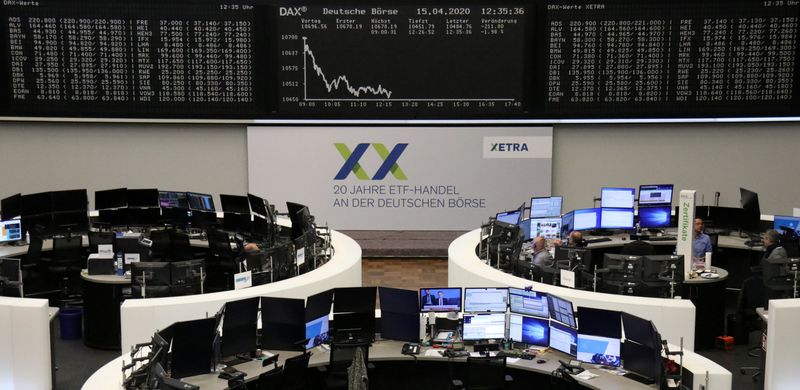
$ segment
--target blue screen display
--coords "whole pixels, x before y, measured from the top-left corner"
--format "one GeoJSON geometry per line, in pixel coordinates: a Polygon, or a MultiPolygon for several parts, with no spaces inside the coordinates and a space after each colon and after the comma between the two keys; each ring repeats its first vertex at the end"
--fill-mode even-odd
{"type": "Polygon", "coordinates": [[[520,222],[521,213],[518,209],[514,211],[502,212],[496,214],[496,220],[498,221],[516,225],[520,222]]]}
{"type": "Polygon", "coordinates": [[[640,227],[645,228],[655,228],[668,227],[670,226],[671,206],[664,207],[655,207],[639,208],[638,212],[640,227]]]}
{"type": "Polygon", "coordinates": [[[440,312],[461,311],[462,292],[461,288],[433,288],[425,289],[420,289],[420,311],[425,312],[433,311],[436,312],[440,312]]]}
{"type": "Polygon", "coordinates": [[[781,233],[784,233],[784,229],[781,227],[787,227],[791,228],[800,234],[799,226],[800,228],[800,217],[782,216],[776,215],[774,218],[774,226],[773,228],[781,233]]]}
{"type": "Polygon", "coordinates": [[[540,346],[549,346],[549,323],[546,319],[531,317],[515,314],[510,314],[509,335],[511,340],[528,344],[540,346]]]}
{"type": "Polygon", "coordinates": [[[327,315],[324,316],[306,323],[305,337],[309,340],[304,349],[310,349],[322,344],[328,343],[329,319],[327,315]]]}
{"type": "Polygon", "coordinates": [[[579,334],[577,344],[577,357],[580,361],[589,363],[620,367],[620,340],[611,338],[579,334]]]}

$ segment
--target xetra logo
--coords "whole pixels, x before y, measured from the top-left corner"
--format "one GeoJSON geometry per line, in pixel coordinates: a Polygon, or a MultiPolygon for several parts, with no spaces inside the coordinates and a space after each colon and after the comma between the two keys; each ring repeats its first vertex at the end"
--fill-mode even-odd
{"type": "Polygon", "coordinates": [[[398,180],[407,180],[407,178],[397,162],[400,157],[408,145],[407,143],[399,143],[390,151],[381,143],[359,143],[351,152],[346,144],[342,143],[334,143],[335,147],[345,161],[343,165],[335,177],[335,180],[345,180],[351,171],[360,180],[383,180],[389,172],[398,180]],[[361,158],[368,149],[370,145],[374,148],[383,161],[375,174],[371,179],[359,162],[361,158]]]}
{"type": "Polygon", "coordinates": [[[279,7],[279,16],[300,16],[307,11],[307,7],[303,6],[301,7],[279,7]]]}
{"type": "Polygon", "coordinates": [[[528,147],[526,143],[492,143],[490,151],[495,152],[513,152],[528,151],[528,147]]]}

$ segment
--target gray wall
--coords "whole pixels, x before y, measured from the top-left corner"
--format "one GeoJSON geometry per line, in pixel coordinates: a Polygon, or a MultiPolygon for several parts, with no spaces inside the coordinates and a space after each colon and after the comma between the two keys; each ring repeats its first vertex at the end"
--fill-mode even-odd
{"type": "MultiPolygon", "coordinates": [[[[643,184],[674,183],[677,190],[686,188],[698,190],[698,202],[713,203],[715,190],[721,192],[721,205],[735,206],[739,203],[739,186],[758,192],[763,214],[791,214],[793,207],[800,207],[800,175],[798,160],[800,152],[800,124],[719,124],[689,125],[562,125],[554,128],[553,193],[565,196],[564,210],[592,206],[592,196],[599,196],[599,188],[605,185],[636,186],[643,184]]],[[[94,190],[126,186],[209,192],[216,196],[221,193],[244,194],[247,190],[246,127],[239,125],[213,125],[0,123],[0,198],[17,192],[28,193],[55,189],[88,188],[92,203],[94,190]]]]}

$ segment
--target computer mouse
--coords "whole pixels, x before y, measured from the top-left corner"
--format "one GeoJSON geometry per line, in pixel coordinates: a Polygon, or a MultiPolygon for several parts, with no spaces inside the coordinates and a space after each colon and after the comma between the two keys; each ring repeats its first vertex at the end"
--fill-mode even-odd
{"type": "Polygon", "coordinates": [[[546,362],[546,360],[542,359],[540,359],[536,361],[538,364],[542,364],[546,362]]]}

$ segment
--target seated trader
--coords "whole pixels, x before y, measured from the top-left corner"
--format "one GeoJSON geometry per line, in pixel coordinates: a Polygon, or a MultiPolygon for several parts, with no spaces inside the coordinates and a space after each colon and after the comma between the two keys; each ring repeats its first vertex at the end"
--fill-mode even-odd
{"type": "Polygon", "coordinates": [[[788,255],[785,249],[779,244],[780,238],[780,234],[774,229],[768,229],[765,233],[763,239],[763,243],[765,250],[763,255],[762,260],[770,260],[777,259],[788,258],[788,255]]]}
{"type": "Polygon", "coordinates": [[[694,231],[695,235],[692,247],[692,259],[693,268],[703,268],[705,263],[705,253],[714,251],[713,250],[710,237],[703,232],[704,222],[702,218],[695,218],[694,223],[694,231]]]}
{"type": "Polygon", "coordinates": [[[553,263],[553,258],[549,251],[546,248],[545,243],[545,239],[540,236],[534,237],[533,246],[532,261],[533,265],[540,267],[552,267],[553,263]]]}
{"type": "MultiPolygon", "coordinates": [[[[587,245],[586,241],[582,237],[582,231],[572,231],[569,235],[567,246],[574,247],[586,247],[587,245]]],[[[560,239],[556,239],[553,243],[556,247],[564,245],[560,239]]]]}

